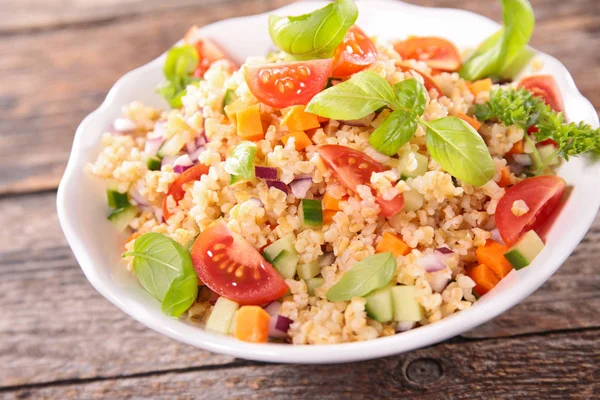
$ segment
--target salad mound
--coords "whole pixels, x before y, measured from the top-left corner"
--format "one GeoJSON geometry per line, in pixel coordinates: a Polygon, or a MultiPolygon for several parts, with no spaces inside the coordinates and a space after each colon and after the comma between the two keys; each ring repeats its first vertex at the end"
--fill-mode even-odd
{"type": "Polygon", "coordinates": [[[271,16],[267,27],[277,50],[236,65],[218,45],[194,26],[185,36],[182,44],[168,50],[164,66],[164,81],[156,90],[172,108],[160,111],[136,102],[124,107],[123,115],[102,138],[103,150],[87,170],[106,182],[110,222],[130,236],[124,241],[124,261],[146,291],[160,303],[164,313],[244,341],[313,344],[350,342],[392,335],[435,322],[470,306],[508,275],[529,266],[545,247],[542,233],[558,211],[567,183],[553,172],[564,159],[600,149],[600,132],[583,123],[567,122],[560,92],[552,76],[531,74],[533,53],[526,47],[534,29],[534,14],[527,0],[502,0],[504,27],[474,50],[462,53],[452,42],[440,37],[409,37],[388,42],[375,38],[355,24],[359,12],[352,0],[338,0],[303,16],[271,16]]]}

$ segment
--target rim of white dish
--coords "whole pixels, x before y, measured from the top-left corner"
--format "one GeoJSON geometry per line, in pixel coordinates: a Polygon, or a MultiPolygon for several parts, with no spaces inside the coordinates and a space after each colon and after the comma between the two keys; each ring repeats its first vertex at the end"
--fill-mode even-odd
{"type": "MultiPolygon", "coordinates": [[[[95,124],[95,120],[110,107],[124,83],[148,69],[155,68],[157,64],[162,62],[164,55],[126,74],[116,82],[101,105],[83,120],[77,130],[67,167],[58,189],[57,200],[58,217],[64,233],[86,277],[98,292],[130,316],[155,331],[182,342],[213,352],[257,361],[295,363],[336,363],[372,359],[397,354],[443,341],[475,327],[494,318],[520,302],[538,288],[564,263],[570,252],[558,257],[553,267],[542,269],[535,278],[513,282],[515,295],[508,298],[504,296],[495,297],[484,305],[464,310],[431,324],[396,335],[359,342],[323,345],[257,344],[243,342],[231,337],[208,332],[200,328],[187,325],[163,324],[145,311],[145,307],[125,305],[121,299],[117,289],[103,282],[96,271],[95,266],[82,241],[75,233],[73,222],[66,207],[67,183],[73,179],[74,170],[83,166],[80,153],[83,134],[89,126],[95,124]]],[[[399,10],[422,13],[458,13],[472,19],[476,18],[499,27],[494,21],[469,11],[454,9],[421,7],[400,2],[382,1],[358,2],[359,6],[370,7],[393,7],[399,10]]],[[[598,126],[598,118],[592,104],[581,95],[568,71],[558,60],[544,53],[536,51],[545,63],[551,63],[567,81],[568,87],[565,97],[571,99],[575,98],[594,115],[594,123],[598,126]]],[[[202,29],[217,26],[225,21],[248,19],[275,13],[288,12],[292,14],[304,13],[307,4],[314,8],[322,6],[327,2],[319,1],[297,2],[266,13],[220,21],[206,26],[202,29]]],[[[582,234],[565,238],[564,245],[572,250],[579,243],[595,218],[595,214],[580,222],[582,234]]],[[[591,204],[597,210],[600,206],[600,195],[591,204]]]]}

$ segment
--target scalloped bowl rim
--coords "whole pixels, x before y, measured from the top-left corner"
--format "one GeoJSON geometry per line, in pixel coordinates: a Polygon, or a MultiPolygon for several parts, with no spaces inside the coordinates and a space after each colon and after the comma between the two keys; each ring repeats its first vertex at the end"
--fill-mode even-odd
{"type": "MultiPolygon", "coordinates": [[[[57,207],[60,224],[77,260],[90,283],[106,298],[130,316],[154,330],[181,342],[214,352],[247,359],[271,362],[302,363],[334,363],[364,360],[397,354],[439,342],[471,329],[495,317],[515,305],[543,284],[561,265],[581,240],[593,221],[600,205],[600,189],[586,194],[586,206],[572,235],[563,239],[563,250],[554,256],[551,262],[538,267],[538,273],[525,279],[509,278],[515,276],[514,272],[500,284],[504,287],[510,284],[510,288],[504,289],[502,295],[483,298],[472,307],[452,315],[437,322],[397,335],[360,342],[324,345],[297,346],[285,344],[256,344],[239,341],[232,337],[208,332],[196,326],[191,326],[177,319],[161,316],[138,300],[130,298],[127,291],[108,281],[100,272],[107,265],[101,265],[89,253],[87,245],[92,237],[82,235],[72,211],[75,205],[72,194],[79,186],[78,176],[89,159],[84,159],[84,154],[89,154],[90,148],[99,145],[99,135],[87,139],[85,134],[107,112],[123,105],[119,101],[123,87],[150,70],[160,69],[165,54],[126,74],[115,83],[102,104],[82,121],[76,133],[70,158],[63,178],[59,186],[57,198],[57,207]]],[[[357,2],[362,13],[366,11],[372,15],[379,13],[373,10],[391,9],[417,15],[427,15],[427,18],[446,17],[465,18],[495,31],[499,25],[485,17],[463,10],[420,7],[399,2],[379,1],[357,2]]],[[[550,65],[560,84],[566,104],[575,103],[585,116],[586,122],[598,127],[598,118],[592,104],[581,95],[567,70],[557,59],[540,52],[536,52],[546,65],[550,65]]],[[[311,1],[291,4],[268,13],[219,21],[201,29],[206,32],[216,32],[229,23],[262,18],[271,13],[284,14],[300,14],[323,5],[324,2],[311,1]]],[[[599,167],[587,165],[586,174],[600,176],[599,167]]],[[[160,314],[160,306],[155,301],[155,307],[160,314]]]]}

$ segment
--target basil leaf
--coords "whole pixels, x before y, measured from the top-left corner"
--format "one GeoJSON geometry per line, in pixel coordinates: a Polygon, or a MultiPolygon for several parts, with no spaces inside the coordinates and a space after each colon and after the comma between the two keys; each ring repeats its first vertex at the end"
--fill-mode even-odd
{"type": "Polygon", "coordinates": [[[340,301],[346,301],[350,300],[354,297],[361,297],[366,295],[375,290],[385,286],[393,279],[396,271],[396,259],[392,253],[388,252],[372,255],[353,265],[351,269],[345,273],[339,281],[326,292],[327,300],[335,302],[340,301]]]}
{"type": "Polygon", "coordinates": [[[273,15],[269,16],[269,33],[274,44],[286,53],[298,59],[328,58],[332,56],[335,49],[343,40],[347,31],[354,23],[358,16],[358,9],[352,0],[337,0],[324,7],[307,14],[296,16],[281,17],[273,15]]]}
{"type": "Polygon", "coordinates": [[[417,128],[417,119],[413,113],[402,110],[395,110],[385,120],[371,135],[369,139],[370,145],[378,151],[388,156],[396,154],[400,148],[412,138],[417,128]]]}
{"type": "Polygon", "coordinates": [[[427,92],[424,86],[415,79],[409,79],[395,84],[393,87],[396,97],[396,102],[399,107],[413,112],[420,117],[425,111],[427,100],[427,92]]]}
{"type": "Polygon", "coordinates": [[[169,104],[173,108],[178,108],[182,107],[182,103],[181,99],[187,92],[185,86],[177,85],[170,81],[166,81],[161,84],[157,89],[157,93],[161,95],[169,104]]]}
{"type": "Polygon", "coordinates": [[[445,170],[455,177],[466,183],[476,186],[480,186],[488,182],[494,176],[495,170],[494,163],[487,147],[481,136],[467,123],[457,117],[445,117],[433,121],[427,122],[421,119],[420,122],[427,127],[426,138],[426,146],[432,158],[445,170]]]}
{"type": "Polygon", "coordinates": [[[306,108],[307,112],[315,114],[332,119],[343,120],[350,120],[359,119],[385,106],[395,104],[395,98],[394,93],[390,85],[386,80],[375,73],[370,71],[366,71],[355,74],[348,80],[325,90],[316,95],[309,103],[306,108]]]}
{"type": "Polygon", "coordinates": [[[227,172],[232,175],[246,179],[250,179],[254,177],[254,160],[257,149],[255,144],[249,141],[241,141],[234,149],[231,156],[227,158],[224,169],[227,172]]]}
{"type": "Polygon", "coordinates": [[[143,287],[155,298],[163,303],[163,310],[177,317],[191,305],[197,295],[198,285],[198,279],[194,271],[190,253],[177,242],[159,233],[147,233],[134,240],[134,251],[122,254],[125,256],[134,256],[133,267],[135,273],[143,287]]]}
{"type": "Polygon", "coordinates": [[[517,58],[530,40],[535,24],[535,19],[532,7],[527,0],[502,0],[503,6],[503,29],[490,37],[483,42],[478,49],[463,65],[460,71],[461,77],[468,80],[475,80],[490,76],[501,76],[517,58]]]}

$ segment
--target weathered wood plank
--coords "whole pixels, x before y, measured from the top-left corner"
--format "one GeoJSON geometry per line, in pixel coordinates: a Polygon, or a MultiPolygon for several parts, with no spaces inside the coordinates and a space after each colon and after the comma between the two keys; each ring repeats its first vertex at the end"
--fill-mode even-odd
{"type": "MultiPolygon", "coordinates": [[[[287,3],[292,0],[242,0],[219,2],[211,0],[190,7],[162,9],[158,11],[139,14],[131,18],[115,18],[100,24],[85,25],[24,35],[0,36],[0,113],[0,193],[25,192],[56,188],[68,157],[74,132],[81,119],[99,105],[114,82],[126,72],[156,57],[173,43],[193,24],[203,25],[221,19],[263,12],[287,3]],[[32,53],[38,58],[32,63],[32,53]]],[[[589,0],[559,1],[533,0],[540,21],[534,35],[533,46],[554,55],[566,63],[583,93],[600,109],[600,63],[589,49],[600,48],[600,23],[599,2],[589,0]]],[[[497,2],[465,1],[458,4],[449,0],[430,0],[416,3],[434,6],[461,7],[498,19],[501,11],[497,2]]],[[[107,7],[114,14],[121,8],[114,2],[90,2],[86,12],[92,15],[97,7],[107,7]]],[[[63,0],[56,0],[47,3],[40,0],[26,0],[39,2],[41,8],[52,11],[68,4],[63,0]]],[[[23,3],[19,0],[4,0],[7,5],[0,8],[11,10],[23,3]]],[[[144,6],[150,10],[153,6],[170,3],[153,1],[144,6]]],[[[135,7],[141,0],[130,0],[125,7],[135,7]]],[[[178,0],[172,4],[182,4],[188,0],[178,0]]]]}
{"type": "MultiPolygon", "coordinates": [[[[0,387],[85,378],[93,379],[232,363],[232,358],[212,354],[178,343],[151,331],[127,316],[99,295],[86,280],[73,257],[60,230],[55,212],[55,195],[51,193],[0,199],[0,226],[19,228],[0,230],[0,303],[3,307],[0,324],[0,387]]],[[[524,302],[491,322],[463,335],[480,338],[509,336],[532,332],[600,327],[600,264],[594,261],[600,257],[600,216],[579,248],[555,276],[524,302]]]]}
{"type": "Polygon", "coordinates": [[[256,365],[216,370],[192,371],[156,375],[37,387],[28,387],[5,393],[8,398],[58,398],[65,399],[100,398],[123,399],[129,398],[182,399],[245,399],[249,398],[264,399],[338,399],[342,398],[365,399],[399,398],[422,399],[479,399],[483,398],[504,399],[522,398],[533,399],[589,399],[598,394],[600,383],[597,366],[600,361],[599,330],[567,334],[557,334],[498,340],[446,343],[398,356],[365,362],[331,366],[267,365],[256,365]]]}

